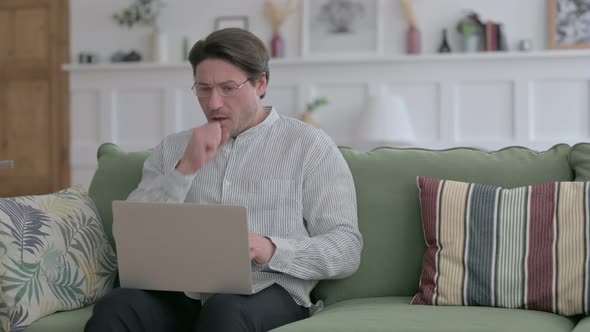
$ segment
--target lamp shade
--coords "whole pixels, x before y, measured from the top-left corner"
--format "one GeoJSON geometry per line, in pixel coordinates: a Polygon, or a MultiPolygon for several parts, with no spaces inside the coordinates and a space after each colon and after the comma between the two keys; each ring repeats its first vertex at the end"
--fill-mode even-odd
{"type": "Polygon", "coordinates": [[[372,95],[368,97],[367,109],[360,113],[360,124],[358,128],[358,138],[361,143],[371,143],[401,145],[407,145],[412,143],[415,139],[412,125],[407,110],[405,102],[402,97],[383,94],[378,95],[372,95]]]}

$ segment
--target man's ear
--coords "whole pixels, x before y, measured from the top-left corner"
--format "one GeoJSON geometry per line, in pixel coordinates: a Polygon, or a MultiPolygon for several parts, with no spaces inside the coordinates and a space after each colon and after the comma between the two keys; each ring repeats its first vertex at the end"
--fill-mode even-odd
{"type": "Polygon", "coordinates": [[[266,74],[267,73],[263,72],[260,79],[258,80],[257,81],[256,85],[257,95],[260,96],[264,95],[266,93],[267,87],[267,81],[266,74]]]}

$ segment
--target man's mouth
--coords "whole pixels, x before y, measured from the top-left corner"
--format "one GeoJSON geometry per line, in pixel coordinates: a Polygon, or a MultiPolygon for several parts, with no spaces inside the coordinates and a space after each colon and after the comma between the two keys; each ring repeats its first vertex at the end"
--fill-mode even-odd
{"type": "Polygon", "coordinates": [[[215,116],[211,118],[213,120],[211,121],[216,121],[220,122],[229,118],[222,116],[215,116]]]}

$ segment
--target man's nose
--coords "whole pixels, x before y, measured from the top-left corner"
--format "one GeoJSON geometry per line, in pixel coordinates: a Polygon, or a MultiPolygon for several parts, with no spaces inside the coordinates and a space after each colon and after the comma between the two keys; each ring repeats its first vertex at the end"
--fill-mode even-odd
{"type": "Polygon", "coordinates": [[[211,94],[208,101],[208,105],[209,109],[216,109],[220,108],[223,104],[223,99],[221,95],[219,93],[216,88],[212,88],[211,94]]]}

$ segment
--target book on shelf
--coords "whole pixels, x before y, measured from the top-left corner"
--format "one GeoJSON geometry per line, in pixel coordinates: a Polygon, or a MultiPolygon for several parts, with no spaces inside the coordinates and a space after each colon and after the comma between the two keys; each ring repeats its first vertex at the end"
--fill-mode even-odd
{"type": "Polygon", "coordinates": [[[486,21],[484,25],[484,38],[485,42],[484,47],[484,51],[506,51],[508,50],[506,34],[504,25],[500,23],[492,21],[486,21]]]}
{"type": "Polygon", "coordinates": [[[484,50],[487,51],[493,51],[497,50],[497,32],[496,25],[497,24],[492,21],[486,21],[484,30],[485,36],[485,46],[484,50]]]}

